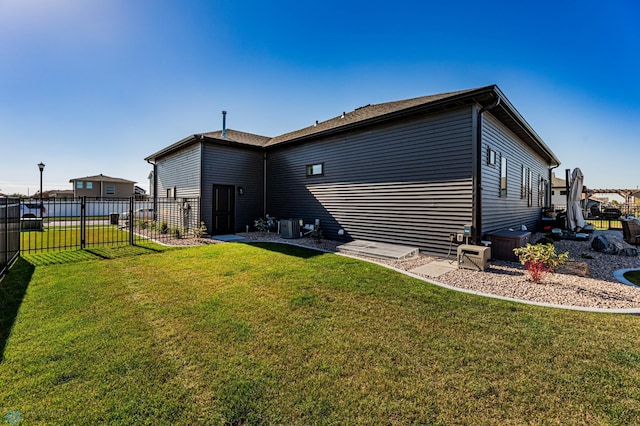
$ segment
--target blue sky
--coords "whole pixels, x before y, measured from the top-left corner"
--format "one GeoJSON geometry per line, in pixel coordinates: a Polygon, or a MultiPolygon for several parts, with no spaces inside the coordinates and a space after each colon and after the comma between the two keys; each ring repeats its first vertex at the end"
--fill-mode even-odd
{"type": "Polygon", "coordinates": [[[590,188],[636,188],[640,183],[640,3],[635,0],[539,2],[324,1],[320,2],[281,1],[45,0],[0,0],[0,192],[35,193],[39,187],[38,161],[45,162],[44,189],[72,189],[68,179],[101,173],[133,180],[148,189],[146,156],[190,134],[221,129],[221,110],[228,110],[227,127],[272,137],[310,125],[363,105],[496,84],[562,161],[560,169],[580,167],[590,188]]]}

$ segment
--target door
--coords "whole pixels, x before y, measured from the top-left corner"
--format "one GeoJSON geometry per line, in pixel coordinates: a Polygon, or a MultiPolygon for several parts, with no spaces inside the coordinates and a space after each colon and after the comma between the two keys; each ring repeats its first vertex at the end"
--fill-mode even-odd
{"type": "Polygon", "coordinates": [[[213,215],[212,219],[213,227],[212,235],[217,235],[234,233],[235,203],[235,187],[227,185],[213,185],[213,215]]]}

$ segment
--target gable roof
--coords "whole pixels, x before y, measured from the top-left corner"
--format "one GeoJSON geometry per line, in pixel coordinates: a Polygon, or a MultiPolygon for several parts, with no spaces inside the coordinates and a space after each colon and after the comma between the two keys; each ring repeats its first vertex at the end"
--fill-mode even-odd
{"type": "Polygon", "coordinates": [[[364,106],[308,127],[290,132],[272,138],[228,129],[226,138],[222,138],[222,131],[218,131],[192,135],[149,156],[144,160],[151,161],[168,154],[197,141],[198,139],[214,143],[249,145],[254,147],[265,148],[286,144],[299,143],[388,121],[413,115],[446,110],[466,105],[478,104],[482,106],[490,105],[499,99],[499,103],[490,112],[540,155],[554,165],[560,165],[559,161],[555,155],[507,99],[496,85],[445,93],[364,106]]]}
{"type": "Polygon", "coordinates": [[[100,175],[90,176],[83,177],[70,179],[69,182],[80,181],[94,181],[98,182],[100,181],[104,182],[123,183],[137,183],[134,181],[127,180],[125,179],[112,177],[101,174],[100,175]]]}

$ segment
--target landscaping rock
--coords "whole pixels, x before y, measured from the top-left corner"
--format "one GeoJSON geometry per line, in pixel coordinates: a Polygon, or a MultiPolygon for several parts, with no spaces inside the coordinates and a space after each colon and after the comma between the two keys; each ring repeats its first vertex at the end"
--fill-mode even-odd
{"type": "Polygon", "coordinates": [[[618,255],[635,257],[638,256],[638,252],[636,248],[623,241],[621,237],[610,235],[597,235],[593,240],[591,246],[594,250],[604,253],[618,255]]]}
{"type": "Polygon", "coordinates": [[[582,277],[588,277],[590,274],[589,268],[586,262],[578,261],[572,261],[570,260],[556,269],[555,272],[563,274],[574,275],[582,277]]]}

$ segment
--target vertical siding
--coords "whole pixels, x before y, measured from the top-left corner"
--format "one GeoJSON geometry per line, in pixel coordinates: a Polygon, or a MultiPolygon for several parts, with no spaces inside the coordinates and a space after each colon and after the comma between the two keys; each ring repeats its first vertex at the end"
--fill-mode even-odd
{"type": "Polygon", "coordinates": [[[316,218],[321,219],[321,226],[327,238],[337,239],[340,227],[346,231],[346,238],[353,238],[415,245],[426,251],[445,253],[449,246],[449,232],[459,232],[464,224],[471,223],[472,205],[472,148],[473,144],[472,107],[466,107],[455,110],[406,120],[304,144],[272,149],[268,152],[267,175],[267,213],[280,218],[300,217],[311,223],[316,218]],[[324,162],[324,176],[306,177],[306,165],[324,162]]]}
{"type": "Polygon", "coordinates": [[[540,218],[541,207],[538,202],[539,198],[539,192],[538,179],[541,177],[548,180],[548,163],[523,142],[494,117],[486,111],[483,115],[482,139],[483,143],[482,156],[482,230],[484,234],[497,230],[524,225],[531,230],[536,228],[540,218]],[[522,166],[533,171],[532,196],[532,206],[528,206],[527,197],[521,198],[522,166]],[[507,158],[507,197],[499,198],[500,186],[500,158],[503,156],[507,158]],[[496,165],[492,167],[487,164],[487,148],[493,149],[496,153],[496,165]]]}
{"type": "Polygon", "coordinates": [[[201,146],[200,142],[187,147],[180,151],[171,154],[157,161],[157,182],[158,197],[163,198],[167,196],[167,189],[175,187],[177,198],[185,198],[200,197],[200,183],[201,163],[200,158],[201,146]]]}
{"type": "Polygon", "coordinates": [[[213,185],[230,185],[243,188],[244,195],[239,195],[236,191],[235,204],[235,232],[243,232],[247,224],[252,227],[255,219],[263,216],[263,159],[264,155],[261,150],[220,145],[207,144],[203,146],[202,177],[202,217],[208,229],[213,229],[212,222],[212,211],[213,205],[212,195],[213,185]]]}

